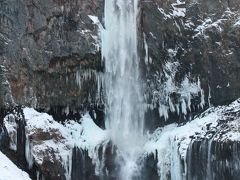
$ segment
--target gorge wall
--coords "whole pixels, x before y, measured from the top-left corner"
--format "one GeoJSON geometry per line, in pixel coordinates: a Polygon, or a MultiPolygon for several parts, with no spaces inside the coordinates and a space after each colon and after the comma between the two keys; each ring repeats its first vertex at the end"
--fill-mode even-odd
{"type": "MultiPolygon", "coordinates": [[[[66,166],[61,165],[62,161],[56,158],[58,153],[53,147],[44,151],[50,151],[55,165],[45,157],[41,166],[36,160],[30,169],[25,149],[28,135],[33,146],[44,140],[53,139],[57,141],[70,138],[62,131],[58,132],[58,128],[47,129],[48,133],[43,131],[25,132],[32,125],[18,120],[23,119],[20,105],[34,108],[41,112],[46,112],[53,116],[53,120],[64,124],[66,119],[78,121],[88,111],[95,124],[104,129],[104,115],[106,100],[106,91],[104,87],[104,77],[105,68],[101,58],[101,38],[100,29],[105,28],[104,15],[104,0],[0,0],[0,108],[1,138],[0,146],[3,152],[7,153],[12,139],[19,138],[17,147],[7,155],[23,169],[29,172],[32,178],[61,179],[78,179],[79,175],[85,179],[96,179],[101,177],[95,170],[96,163],[92,163],[93,155],[89,151],[85,151],[82,145],[63,144],[68,154],[75,162],[66,161],[69,170],[73,168],[70,175],[66,171],[66,166]],[[10,134],[4,123],[4,116],[17,113],[21,113],[9,121],[20,123],[12,126],[18,129],[16,134],[10,134]],[[79,172],[78,168],[85,169],[79,172]]],[[[181,125],[193,119],[209,107],[221,105],[227,105],[240,97],[240,62],[239,58],[240,34],[240,5],[238,0],[231,0],[225,1],[215,0],[139,0],[138,29],[138,52],[140,59],[140,69],[144,94],[145,127],[151,132],[157,133],[156,129],[175,122],[181,125]]],[[[237,179],[239,172],[239,162],[232,159],[239,159],[239,144],[238,140],[214,139],[211,148],[208,147],[209,142],[208,132],[200,138],[196,132],[197,137],[190,135],[194,141],[188,147],[186,158],[192,163],[200,161],[199,165],[191,165],[184,178],[192,179],[192,176],[199,180],[204,175],[211,179],[218,179],[221,174],[223,179],[237,179]],[[206,172],[205,165],[211,161],[214,165],[212,170],[216,175],[206,172]],[[212,153],[216,159],[206,158],[212,153]]],[[[159,148],[152,148],[144,160],[142,171],[145,179],[177,179],[166,166],[165,176],[159,177],[160,156],[155,154],[155,150],[160,152],[159,148]]],[[[114,167],[114,153],[110,142],[110,147],[106,146],[100,148],[97,159],[106,158],[103,173],[99,170],[105,179],[114,179],[119,167],[114,167]]],[[[224,114],[226,125],[230,121],[239,119],[239,110],[233,111],[231,115],[224,114]]],[[[180,159],[181,168],[174,173],[183,172],[189,164],[184,164],[184,158],[180,159]]],[[[212,133],[211,126],[207,123],[202,126],[212,133]]],[[[228,131],[238,132],[239,129],[228,128],[228,131]]],[[[35,160],[41,153],[37,150],[35,160]]],[[[214,116],[215,120],[222,119],[214,116]]],[[[176,144],[172,143],[168,148],[176,144]]]]}

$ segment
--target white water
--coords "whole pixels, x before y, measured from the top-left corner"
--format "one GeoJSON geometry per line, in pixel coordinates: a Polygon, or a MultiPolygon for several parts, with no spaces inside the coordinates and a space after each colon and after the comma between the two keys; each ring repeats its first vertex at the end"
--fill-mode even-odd
{"type": "Polygon", "coordinates": [[[138,4],[138,0],[105,0],[105,28],[102,33],[102,57],[105,63],[105,75],[106,73],[105,81],[107,102],[106,113],[106,127],[110,132],[113,143],[118,147],[118,162],[120,166],[120,170],[118,178],[126,180],[132,179],[138,175],[140,167],[137,163],[138,158],[141,153],[144,139],[143,137],[144,123],[143,96],[141,90],[141,85],[139,75],[139,59],[137,51],[137,24],[138,4]]]}

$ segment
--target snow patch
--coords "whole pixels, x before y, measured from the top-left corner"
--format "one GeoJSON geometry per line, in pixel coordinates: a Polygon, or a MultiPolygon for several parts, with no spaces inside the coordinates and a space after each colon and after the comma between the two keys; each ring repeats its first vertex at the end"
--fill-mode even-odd
{"type": "Polygon", "coordinates": [[[171,4],[171,8],[169,13],[166,13],[163,8],[158,7],[159,12],[163,15],[165,20],[170,19],[182,17],[185,17],[186,16],[186,12],[185,1],[182,2],[178,0],[176,2],[171,4]]]}
{"type": "Polygon", "coordinates": [[[235,27],[240,27],[240,18],[238,18],[236,22],[234,24],[235,27]]]}
{"type": "Polygon", "coordinates": [[[1,152],[0,153],[0,180],[31,180],[28,174],[20,169],[12,162],[1,152]]]}
{"type": "MultiPolygon", "coordinates": [[[[224,23],[230,21],[232,17],[233,18],[235,14],[232,12],[228,10],[226,10],[221,17],[221,18],[215,21],[211,18],[209,17],[203,20],[201,24],[194,29],[195,35],[194,34],[193,38],[200,36],[203,36],[205,39],[209,37],[206,34],[206,33],[208,30],[212,30],[216,31],[220,33],[223,32],[223,27],[224,23]]],[[[237,21],[234,26],[236,25],[236,26],[238,25],[238,21],[237,21]]]]}
{"type": "Polygon", "coordinates": [[[180,2],[182,1],[177,0],[177,2],[172,4],[173,5],[171,5],[173,9],[172,12],[172,16],[175,17],[185,17],[186,12],[186,8],[183,6],[185,6],[185,2],[180,2]]]}

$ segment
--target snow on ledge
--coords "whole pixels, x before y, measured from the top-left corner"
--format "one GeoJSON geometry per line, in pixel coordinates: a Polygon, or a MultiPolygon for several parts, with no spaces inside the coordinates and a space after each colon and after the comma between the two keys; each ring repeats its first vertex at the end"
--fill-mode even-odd
{"type": "Polygon", "coordinates": [[[20,169],[11,161],[1,152],[0,153],[0,180],[31,180],[28,174],[20,169]]]}
{"type": "MultiPolygon", "coordinates": [[[[26,159],[28,163],[30,169],[34,161],[39,165],[43,164],[44,160],[48,160],[54,163],[60,162],[64,168],[66,172],[65,173],[66,179],[71,179],[72,151],[73,147],[75,146],[88,151],[90,158],[94,154],[95,148],[108,139],[108,132],[101,129],[94,123],[89,114],[84,115],[82,119],[79,120],[79,122],[71,121],[66,122],[65,124],[61,124],[54,120],[53,117],[46,113],[40,113],[35,110],[31,108],[24,108],[23,113],[25,117],[26,125],[25,129],[26,133],[26,140],[25,149],[26,159]]],[[[8,114],[4,119],[4,124],[7,129],[9,136],[10,134],[11,149],[16,150],[17,125],[14,119],[16,119],[16,114],[8,114]]]]}
{"type": "Polygon", "coordinates": [[[170,176],[177,176],[170,178],[175,179],[181,176],[181,164],[180,160],[186,161],[187,151],[193,139],[210,139],[219,141],[223,142],[230,141],[240,141],[240,98],[227,106],[220,106],[215,108],[211,108],[206,111],[192,121],[187,123],[183,126],[179,126],[176,124],[171,124],[162,128],[157,129],[153,134],[149,136],[149,141],[145,145],[145,157],[149,154],[153,153],[158,160],[158,166],[159,174],[161,174],[163,179],[166,172],[171,171],[175,171],[170,176]]]}

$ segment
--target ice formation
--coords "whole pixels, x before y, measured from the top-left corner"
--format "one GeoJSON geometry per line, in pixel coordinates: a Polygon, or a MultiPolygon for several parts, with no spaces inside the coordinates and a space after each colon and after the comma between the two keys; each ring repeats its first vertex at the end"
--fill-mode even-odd
{"type": "MultiPolygon", "coordinates": [[[[166,179],[170,176],[173,179],[177,179],[181,180],[188,179],[193,179],[192,168],[198,168],[198,164],[192,165],[196,158],[202,159],[205,166],[212,168],[210,172],[205,167],[206,177],[214,176],[213,172],[217,171],[216,167],[212,167],[210,163],[214,163],[222,172],[232,169],[230,175],[234,176],[240,166],[238,159],[237,147],[240,136],[239,128],[240,99],[227,106],[211,107],[203,113],[184,125],[173,124],[157,129],[153,134],[149,134],[145,143],[138,150],[138,146],[134,147],[130,146],[126,151],[122,150],[118,151],[117,160],[123,163],[119,173],[119,179],[132,178],[141,176],[141,166],[137,163],[140,158],[146,158],[151,154],[155,154],[155,159],[157,159],[157,166],[160,179],[166,179]],[[216,160],[212,157],[218,157],[217,153],[223,153],[225,146],[225,142],[230,149],[226,151],[234,156],[226,161],[216,160]],[[198,154],[198,158],[191,153],[199,151],[203,154],[198,154]],[[232,145],[232,141],[237,143],[232,145]]],[[[72,150],[75,146],[87,151],[95,166],[95,173],[100,176],[104,170],[103,169],[106,157],[104,155],[110,138],[113,138],[108,130],[103,130],[96,126],[88,114],[84,115],[79,122],[69,121],[63,124],[59,124],[49,115],[45,113],[40,113],[30,108],[24,108],[23,111],[25,117],[26,125],[25,129],[26,133],[25,155],[29,168],[36,162],[39,166],[43,163],[45,158],[53,162],[60,162],[65,170],[65,175],[67,180],[71,180],[72,162],[72,150]],[[99,148],[102,148],[102,155],[99,151],[99,148]]],[[[8,114],[4,120],[4,124],[9,134],[14,133],[17,126],[16,121],[23,121],[13,114],[8,114]]],[[[15,136],[10,135],[11,147],[16,147],[15,140],[15,136]]]]}
{"type": "MultiPolygon", "coordinates": [[[[166,80],[162,83],[161,80],[162,74],[158,74],[155,76],[156,80],[157,87],[155,91],[153,91],[153,104],[156,108],[158,106],[160,116],[165,118],[165,120],[168,120],[170,112],[175,113],[175,112],[179,115],[181,114],[186,115],[189,110],[190,113],[192,109],[191,105],[191,101],[194,97],[198,97],[200,94],[200,102],[198,105],[198,109],[203,108],[206,102],[205,101],[204,92],[201,87],[200,79],[194,80],[196,81],[190,80],[190,75],[186,75],[184,79],[180,83],[176,83],[175,78],[176,74],[178,70],[177,69],[180,65],[178,61],[167,61],[165,64],[163,71],[166,80]],[[172,97],[171,98],[172,93],[179,94],[180,96],[177,100],[172,97]]],[[[170,51],[169,54],[174,57],[174,51],[170,51]]]]}
{"type": "MultiPolygon", "coordinates": [[[[208,148],[207,152],[207,156],[208,160],[205,162],[207,167],[211,167],[211,162],[215,159],[209,159],[213,157],[212,152],[213,151],[211,146],[214,141],[226,143],[231,142],[239,141],[240,136],[239,127],[239,117],[235,115],[240,112],[240,99],[227,106],[220,106],[216,108],[211,108],[206,111],[192,121],[187,123],[186,125],[180,126],[176,124],[172,124],[158,129],[149,137],[149,141],[145,145],[145,149],[146,155],[153,153],[158,160],[158,172],[161,180],[168,179],[170,174],[170,179],[179,180],[188,179],[192,179],[190,170],[186,168],[191,166],[192,160],[191,153],[192,143],[200,138],[202,143],[206,138],[206,145],[201,148],[208,148]]],[[[233,162],[234,165],[239,168],[237,149],[231,149],[236,156],[236,162],[233,162]]],[[[209,177],[213,176],[214,171],[209,171],[206,177],[212,179],[209,177]]],[[[228,162],[229,166],[232,163],[228,162]]],[[[229,167],[228,166],[227,164],[225,168],[229,167]]]]}
{"type": "Polygon", "coordinates": [[[22,121],[26,120],[26,125],[25,129],[26,135],[25,154],[25,158],[28,164],[29,169],[32,167],[33,163],[40,165],[44,162],[44,158],[48,158],[50,161],[55,162],[57,161],[61,163],[65,170],[65,175],[67,180],[71,180],[72,155],[72,151],[73,147],[78,147],[87,150],[90,157],[94,159],[96,152],[96,147],[101,144],[108,140],[108,132],[101,129],[95,125],[89,114],[84,115],[80,121],[81,122],[68,121],[63,125],[57,122],[49,115],[45,113],[40,113],[35,110],[31,108],[24,108],[23,113],[25,117],[24,119],[18,118],[16,114],[13,113],[8,115],[4,118],[4,124],[10,136],[10,148],[16,151],[17,143],[16,136],[17,138],[17,120],[22,121]],[[96,135],[93,138],[92,134],[96,135]]]}
{"type": "Polygon", "coordinates": [[[85,83],[91,81],[95,83],[96,83],[96,98],[97,102],[100,101],[101,101],[101,97],[102,89],[104,85],[104,74],[101,72],[99,72],[95,70],[86,69],[88,70],[80,70],[76,72],[75,76],[76,80],[76,84],[77,84],[79,89],[80,89],[86,85],[85,83]]]}
{"type": "Polygon", "coordinates": [[[102,33],[102,52],[103,60],[105,63],[105,85],[107,101],[106,110],[106,126],[110,133],[111,139],[118,149],[118,155],[119,160],[117,162],[120,166],[120,170],[118,178],[126,180],[131,179],[136,175],[139,168],[136,162],[142,149],[141,147],[144,141],[143,132],[144,126],[143,95],[141,91],[141,85],[139,75],[139,59],[137,51],[137,24],[138,4],[138,0],[105,0],[105,11],[104,16],[105,28],[102,33]]]}

